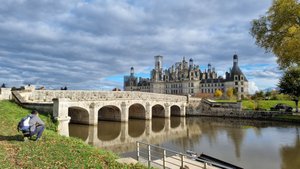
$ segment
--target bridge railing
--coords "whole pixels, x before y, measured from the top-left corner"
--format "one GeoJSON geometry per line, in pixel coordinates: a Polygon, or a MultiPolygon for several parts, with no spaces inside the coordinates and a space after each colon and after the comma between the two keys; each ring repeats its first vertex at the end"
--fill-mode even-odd
{"type": "Polygon", "coordinates": [[[193,157],[187,154],[185,154],[154,145],[138,141],[136,143],[136,152],[137,160],[142,163],[147,164],[148,168],[152,167],[163,168],[163,169],[170,168],[200,168],[204,169],[215,168],[211,166],[212,164],[211,162],[203,160],[203,162],[192,160],[196,157],[193,157]]]}
{"type": "Polygon", "coordinates": [[[36,90],[28,94],[27,98],[28,100],[29,101],[52,102],[53,97],[54,98],[68,98],[72,101],[104,101],[113,99],[116,100],[126,100],[130,99],[143,100],[154,100],[161,101],[182,102],[187,101],[187,97],[185,96],[172,95],[162,94],[152,93],[142,92],[120,91],[91,91],[69,90],[65,91],[61,90],[36,90]]]}

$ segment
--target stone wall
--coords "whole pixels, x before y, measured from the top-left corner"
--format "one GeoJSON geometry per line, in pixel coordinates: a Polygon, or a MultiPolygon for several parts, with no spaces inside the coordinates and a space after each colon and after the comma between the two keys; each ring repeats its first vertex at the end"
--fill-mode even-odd
{"type": "Polygon", "coordinates": [[[192,98],[189,103],[187,107],[187,115],[200,116],[221,117],[245,118],[248,119],[270,119],[276,115],[287,114],[286,112],[268,111],[243,110],[242,109],[242,103],[240,102],[234,102],[236,103],[228,102],[214,102],[206,99],[198,100],[192,98]]]}
{"type": "Polygon", "coordinates": [[[10,100],[12,97],[11,92],[11,88],[0,88],[0,100],[10,100]]]}

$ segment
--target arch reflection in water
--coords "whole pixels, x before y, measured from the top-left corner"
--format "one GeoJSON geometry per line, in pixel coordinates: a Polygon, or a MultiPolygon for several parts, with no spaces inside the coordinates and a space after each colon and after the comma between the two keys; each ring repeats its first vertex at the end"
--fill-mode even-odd
{"type": "Polygon", "coordinates": [[[158,144],[167,140],[174,139],[182,137],[187,137],[187,127],[184,125],[186,124],[184,118],[181,120],[176,120],[183,122],[178,127],[170,128],[170,120],[163,118],[154,118],[154,120],[138,120],[134,119],[129,121],[128,123],[124,123],[105,121],[99,121],[99,126],[93,126],[89,125],[83,126],[75,124],[70,124],[70,136],[74,137],[79,137],[87,143],[91,144],[95,146],[113,151],[117,153],[122,153],[131,151],[135,151],[136,141],[143,141],[155,144],[158,144]],[[83,134],[84,133],[88,133],[88,136],[83,134]],[[71,131],[75,129],[77,131],[71,131]]]}
{"type": "Polygon", "coordinates": [[[170,119],[162,118],[153,118],[152,121],[152,131],[158,133],[156,132],[160,132],[164,131],[165,127],[169,127],[167,126],[169,123],[170,119]]]}
{"type": "Polygon", "coordinates": [[[119,137],[121,133],[121,123],[119,122],[113,122],[103,121],[99,121],[98,126],[98,135],[97,135],[99,140],[104,141],[110,141],[115,139],[119,137]]]}
{"type": "Polygon", "coordinates": [[[148,124],[147,127],[149,127],[149,121],[143,120],[136,120],[132,119],[134,120],[129,120],[128,123],[128,133],[130,137],[134,137],[134,138],[142,136],[146,131],[146,123],[148,124]]]}
{"type": "Polygon", "coordinates": [[[180,125],[185,123],[185,118],[181,117],[172,117],[170,118],[171,124],[171,128],[176,128],[180,126],[180,125]]]}
{"type": "Polygon", "coordinates": [[[79,138],[85,141],[86,140],[88,139],[89,133],[89,125],[87,125],[73,124],[69,123],[69,135],[70,137],[74,137],[79,138]]]}

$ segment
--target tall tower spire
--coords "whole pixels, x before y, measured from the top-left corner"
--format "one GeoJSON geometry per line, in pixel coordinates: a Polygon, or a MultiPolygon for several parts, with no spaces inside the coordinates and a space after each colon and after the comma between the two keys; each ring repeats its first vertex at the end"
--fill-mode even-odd
{"type": "Polygon", "coordinates": [[[134,76],[134,67],[131,67],[130,74],[130,76],[134,76]]]}
{"type": "Polygon", "coordinates": [[[235,54],[233,56],[233,66],[238,66],[238,56],[239,55],[235,54]]]}
{"type": "Polygon", "coordinates": [[[157,55],[159,56],[154,56],[155,60],[155,70],[159,70],[162,69],[162,64],[163,56],[157,55]]]}

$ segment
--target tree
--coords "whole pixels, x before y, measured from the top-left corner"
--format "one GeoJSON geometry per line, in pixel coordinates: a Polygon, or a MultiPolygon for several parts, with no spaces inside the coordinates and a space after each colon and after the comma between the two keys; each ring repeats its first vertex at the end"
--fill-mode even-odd
{"type": "Polygon", "coordinates": [[[296,112],[298,112],[298,103],[300,95],[300,67],[292,67],[288,69],[287,69],[284,73],[283,77],[280,79],[278,87],[280,88],[280,92],[286,94],[288,94],[292,96],[294,101],[295,101],[296,107],[296,112]]]}
{"type": "Polygon", "coordinates": [[[214,96],[218,98],[222,96],[223,94],[221,90],[217,89],[214,94],[214,96]]]}
{"type": "Polygon", "coordinates": [[[228,88],[226,92],[227,97],[231,98],[233,95],[233,88],[228,88]]]}
{"type": "Polygon", "coordinates": [[[6,88],[6,86],[4,82],[1,87],[2,88],[6,88]]]}
{"type": "Polygon", "coordinates": [[[266,15],[252,21],[251,35],[256,39],[256,44],[264,49],[268,52],[273,52],[277,57],[277,61],[281,69],[285,69],[291,66],[300,66],[300,2],[297,0],[274,0],[272,5],[269,9],[266,15]]]}

